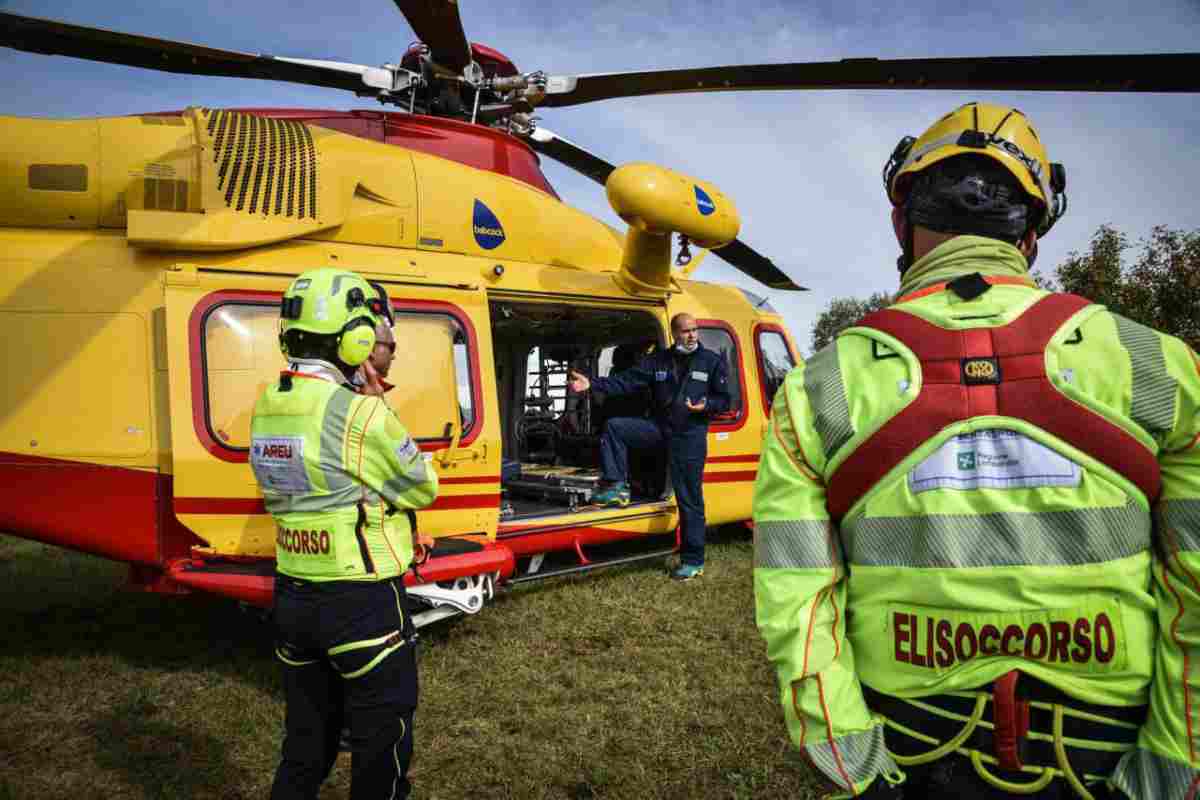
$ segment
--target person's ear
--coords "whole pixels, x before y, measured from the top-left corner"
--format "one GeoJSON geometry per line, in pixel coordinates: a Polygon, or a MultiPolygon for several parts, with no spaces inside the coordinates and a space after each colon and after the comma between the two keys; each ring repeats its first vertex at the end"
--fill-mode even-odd
{"type": "Polygon", "coordinates": [[[894,232],[898,243],[903,248],[906,240],[908,225],[903,208],[898,206],[894,206],[891,213],[894,232]]]}
{"type": "Polygon", "coordinates": [[[1019,241],[1017,245],[1021,253],[1028,259],[1035,250],[1037,241],[1037,235],[1036,230],[1030,229],[1019,241]]]}

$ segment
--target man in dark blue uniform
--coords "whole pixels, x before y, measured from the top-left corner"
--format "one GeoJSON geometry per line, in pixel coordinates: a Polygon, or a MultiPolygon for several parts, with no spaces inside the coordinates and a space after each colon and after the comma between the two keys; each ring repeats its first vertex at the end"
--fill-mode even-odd
{"type": "Polygon", "coordinates": [[[689,314],[677,314],[671,321],[674,346],[641,359],[635,366],[606,378],[590,378],[572,369],[568,383],[573,392],[586,392],[590,387],[609,396],[629,394],[650,387],[653,401],[652,419],[621,417],[609,419],[600,439],[604,486],[593,498],[598,504],[625,506],[631,501],[628,485],[628,448],[641,449],[667,446],[671,481],[680,510],[681,540],[681,563],[671,577],[684,581],[703,574],[705,535],[705,522],[702,479],[707,447],[708,419],[729,409],[731,402],[725,358],[700,344],[696,320],[689,314]]]}

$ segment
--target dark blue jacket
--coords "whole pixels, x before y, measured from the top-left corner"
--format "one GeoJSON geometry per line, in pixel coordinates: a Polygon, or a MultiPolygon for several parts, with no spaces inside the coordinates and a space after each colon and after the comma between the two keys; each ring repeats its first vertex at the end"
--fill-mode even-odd
{"type": "Polygon", "coordinates": [[[731,402],[728,386],[728,370],[724,357],[700,344],[691,355],[680,355],[674,348],[654,353],[644,358],[631,368],[607,378],[591,378],[591,388],[609,395],[631,394],[646,387],[651,389],[653,404],[652,413],[658,423],[673,432],[682,433],[707,430],[709,417],[729,410],[731,402]],[[708,402],[703,412],[692,412],[686,407],[685,398],[697,403],[703,397],[708,402]]]}

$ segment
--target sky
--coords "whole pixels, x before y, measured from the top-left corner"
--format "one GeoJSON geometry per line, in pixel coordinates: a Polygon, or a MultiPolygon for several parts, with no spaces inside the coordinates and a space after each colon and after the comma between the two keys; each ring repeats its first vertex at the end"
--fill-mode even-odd
{"type": "MultiPolygon", "coordinates": [[[[1196,95],[1091,93],[966,93],[951,91],[771,91],[616,99],[538,113],[541,125],[616,164],[649,160],[715,183],[737,206],[743,222],[739,238],[770,257],[809,293],[773,292],[709,255],[693,277],[734,284],[766,296],[783,316],[802,352],[809,353],[812,324],[833,298],[896,290],[898,250],[879,173],[900,136],[918,135],[940,115],[972,99],[1017,106],[1034,122],[1052,160],[1066,164],[1069,211],[1041,243],[1038,267],[1049,272],[1072,251],[1083,251],[1100,224],[1112,224],[1136,241],[1158,224],[1184,230],[1200,230],[1200,104],[1196,95]]],[[[867,57],[892,58],[1178,52],[1200,49],[1200,0],[969,3],[844,0],[807,3],[753,0],[560,2],[460,0],[467,37],[504,52],[520,70],[564,74],[867,57]]],[[[391,0],[256,0],[122,0],[0,0],[2,10],[241,51],[373,65],[396,61],[416,36],[391,0]]],[[[378,108],[375,102],[333,90],[254,80],[186,76],[0,50],[0,114],[57,117],[108,116],[187,107],[288,106],[337,109],[378,108]]],[[[547,159],[543,169],[564,200],[620,228],[600,186],[547,159]]]]}

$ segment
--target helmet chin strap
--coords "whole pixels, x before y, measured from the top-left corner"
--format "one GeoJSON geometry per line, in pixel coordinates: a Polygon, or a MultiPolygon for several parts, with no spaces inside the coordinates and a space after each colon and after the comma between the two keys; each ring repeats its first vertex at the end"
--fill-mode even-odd
{"type": "Polygon", "coordinates": [[[897,269],[902,277],[913,262],[914,235],[913,226],[908,211],[907,203],[904,208],[905,230],[904,241],[901,254],[897,259],[897,269]]]}

